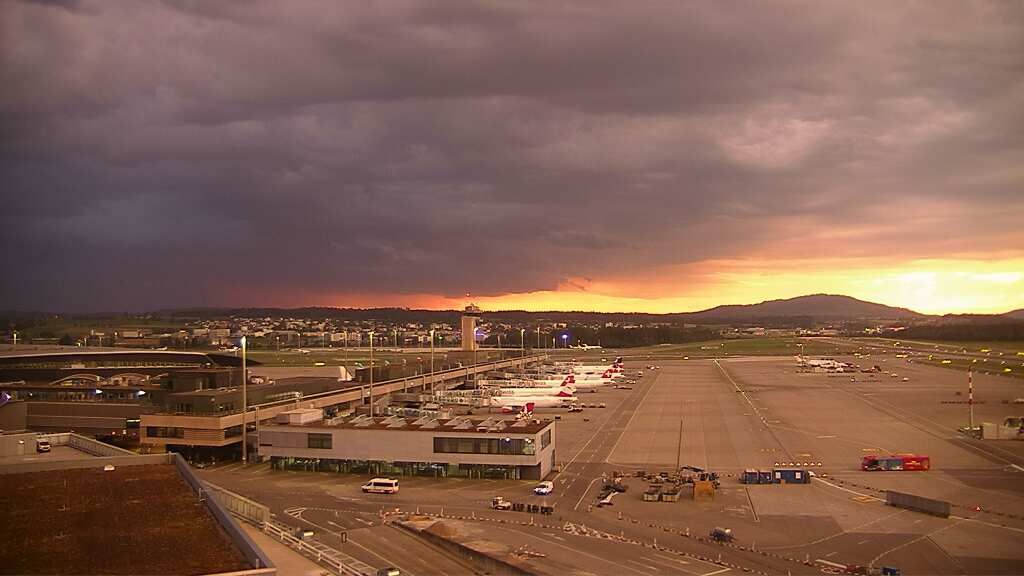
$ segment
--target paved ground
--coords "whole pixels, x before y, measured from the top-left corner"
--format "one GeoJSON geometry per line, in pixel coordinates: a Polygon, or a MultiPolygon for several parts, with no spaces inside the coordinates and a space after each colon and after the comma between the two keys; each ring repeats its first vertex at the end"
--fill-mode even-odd
{"type": "Polygon", "coordinates": [[[78,460],[95,458],[93,455],[78,450],[69,446],[52,446],[50,452],[46,453],[38,453],[35,449],[34,442],[31,442],[24,455],[16,455],[0,457],[0,465],[15,464],[34,462],[78,460]]]}
{"type": "MultiPolygon", "coordinates": [[[[286,508],[307,507],[301,515],[335,532],[348,531],[350,542],[343,550],[377,567],[385,558],[415,574],[441,573],[433,568],[454,560],[403,543],[380,524],[379,512],[396,509],[483,518],[530,521],[528,514],[490,511],[487,504],[495,494],[517,502],[554,504],[557,515],[534,519],[558,527],[569,521],[649,545],[621,544],[611,560],[642,574],[689,573],[683,564],[652,560],[652,542],[692,556],[668,555],[689,561],[700,555],[730,564],[719,569],[799,574],[819,571],[801,562],[819,558],[835,562],[899,566],[905,574],[1011,574],[1024,572],[1024,555],[1017,544],[1024,536],[1024,474],[1020,443],[972,441],[958,436],[955,428],[966,423],[966,406],[941,403],[966,386],[963,373],[911,363],[876,353],[870,360],[898,373],[900,378],[818,374],[797,374],[792,358],[656,359],[662,369],[649,371],[631,391],[605,388],[594,394],[580,393],[583,402],[607,404],[576,415],[558,412],[556,492],[547,498],[533,497],[530,482],[404,478],[399,496],[366,496],[358,491],[364,477],[271,471],[266,465],[221,467],[201,472],[211,480],[269,504],[281,515],[286,508]],[[713,502],[645,503],[640,496],[646,486],[639,478],[628,478],[629,492],[616,497],[613,508],[592,508],[603,477],[615,470],[670,471],[677,462],[709,468],[724,474],[723,485],[713,502]],[[813,463],[815,471],[828,475],[809,485],[742,486],[735,477],[744,468],[764,468],[788,461],[813,463]],[[933,470],[922,473],[868,473],[858,470],[862,455],[875,452],[919,452],[932,456],[933,470]],[[956,504],[953,519],[941,519],[884,506],[879,489],[895,489],[948,500],[956,504]],[[697,540],[715,526],[732,527],[743,550],[697,540]]],[[[1001,400],[1022,396],[1019,379],[975,376],[976,398],[988,401],[975,407],[977,420],[1000,420],[1016,407],[1001,400]]],[[[550,563],[564,562],[549,528],[502,525],[553,545],[550,563]]],[[[601,557],[610,541],[575,536],[571,550],[601,557]]]]}

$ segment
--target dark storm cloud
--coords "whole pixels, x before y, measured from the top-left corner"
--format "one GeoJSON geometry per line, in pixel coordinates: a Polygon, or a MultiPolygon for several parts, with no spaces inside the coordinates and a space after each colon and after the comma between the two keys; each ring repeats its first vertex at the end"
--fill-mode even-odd
{"type": "Polygon", "coordinates": [[[380,293],[491,294],[552,288],[570,277],[598,277],[606,270],[643,273],[651,267],[758,253],[828,226],[849,231],[851,243],[802,247],[808,257],[877,254],[923,257],[984,250],[1018,239],[1024,116],[1024,12],[1018,3],[835,4],[805,3],[361,3],[193,2],[65,2],[69,10],[25,2],[0,6],[0,186],[0,234],[6,253],[0,308],[114,309],[225,303],[232,294],[380,293]],[[986,227],[959,225],[965,217],[986,227]]]}

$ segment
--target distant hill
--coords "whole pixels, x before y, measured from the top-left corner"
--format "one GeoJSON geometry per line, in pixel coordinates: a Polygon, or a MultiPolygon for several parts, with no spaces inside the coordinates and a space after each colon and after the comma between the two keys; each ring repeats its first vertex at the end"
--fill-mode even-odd
{"type": "Polygon", "coordinates": [[[911,319],[924,318],[924,315],[905,308],[900,308],[864,301],[847,296],[822,294],[816,294],[787,299],[773,300],[750,305],[725,305],[685,315],[689,320],[700,320],[771,317],[775,318],[790,317],[802,317],[848,319],[860,318],[869,319],[911,319]]]}
{"type": "Polygon", "coordinates": [[[1013,319],[1020,320],[1024,320],[1024,308],[1008,312],[1002,315],[1013,319]]]}

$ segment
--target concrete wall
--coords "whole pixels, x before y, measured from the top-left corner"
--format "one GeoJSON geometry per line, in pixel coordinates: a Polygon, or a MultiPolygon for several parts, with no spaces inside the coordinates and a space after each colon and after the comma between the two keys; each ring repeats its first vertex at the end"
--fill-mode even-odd
{"type": "Polygon", "coordinates": [[[0,457],[21,456],[30,453],[34,453],[36,449],[35,443],[37,436],[35,433],[22,433],[14,434],[0,435],[0,457]]]}
{"type": "Polygon", "coordinates": [[[51,460],[37,461],[7,465],[0,465],[0,474],[7,474],[88,468],[101,468],[108,464],[116,466],[124,466],[154,464],[167,464],[174,454],[154,454],[152,455],[143,455],[108,457],[101,457],[73,460],[51,460]]]}
{"type": "Polygon", "coordinates": [[[944,518],[948,518],[950,514],[951,506],[949,502],[919,496],[890,490],[886,492],[886,503],[891,506],[907,509],[944,518]]]}
{"type": "Polygon", "coordinates": [[[532,576],[533,572],[528,571],[497,558],[475,550],[463,544],[411,526],[401,522],[392,523],[400,529],[405,530],[446,551],[466,560],[479,567],[486,574],[506,576],[532,576]]]}
{"type": "Polygon", "coordinates": [[[19,400],[14,400],[8,402],[0,407],[0,431],[17,431],[27,429],[27,402],[19,400]]]}

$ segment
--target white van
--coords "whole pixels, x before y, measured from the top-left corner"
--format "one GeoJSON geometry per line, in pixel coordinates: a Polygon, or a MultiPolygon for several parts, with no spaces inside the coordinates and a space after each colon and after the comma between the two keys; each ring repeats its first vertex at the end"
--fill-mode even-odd
{"type": "Polygon", "coordinates": [[[363,492],[368,493],[393,494],[399,492],[399,482],[397,479],[381,478],[373,478],[366,484],[361,487],[363,492]]]}

